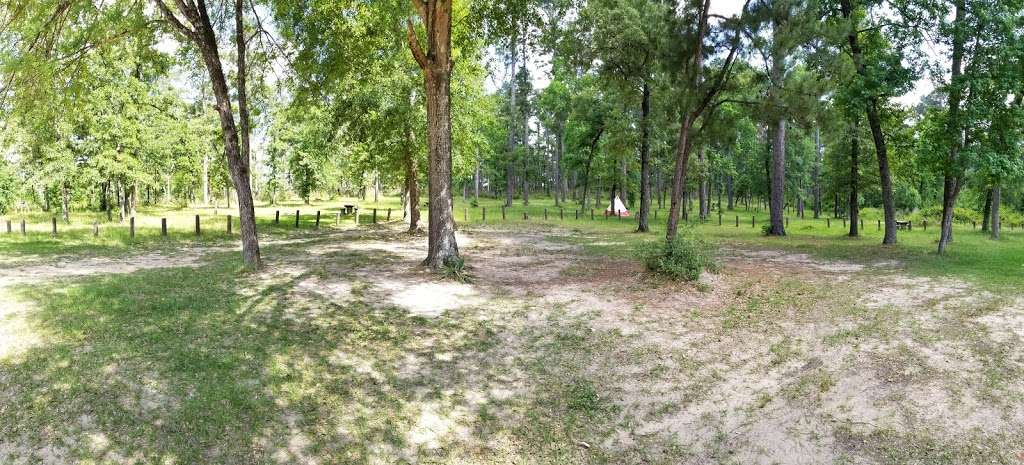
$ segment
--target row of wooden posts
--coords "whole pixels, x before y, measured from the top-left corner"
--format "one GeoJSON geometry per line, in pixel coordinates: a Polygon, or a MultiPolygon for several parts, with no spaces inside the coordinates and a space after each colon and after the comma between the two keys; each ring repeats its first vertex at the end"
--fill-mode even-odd
{"type": "MultiPolygon", "coordinates": [[[[348,207],[336,212],[336,223],[341,224],[343,214],[353,214],[354,223],[358,225],[360,220],[359,208],[348,207]]],[[[195,235],[200,236],[202,231],[200,215],[195,215],[195,235]]],[[[129,234],[131,238],[135,238],[135,217],[129,217],[129,234]]],[[[233,215],[226,215],[226,232],[232,235],[233,215]]],[[[161,236],[168,236],[167,218],[161,218],[161,236]]],[[[56,217],[52,217],[51,223],[52,227],[51,235],[56,237],[58,232],[56,217]]],[[[314,228],[319,229],[321,221],[321,211],[316,211],[314,228]]],[[[371,223],[376,224],[378,220],[378,209],[374,208],[371,212],[371,223]]],[[[295,210],[294,227],[299,229],[300,223],[300,210],[295,210]]],[[[22,235],[27,235],[26,222],[23,218],[20,223],[20,231],[22,235]]],[[[909,230],[913,230],[913,223],[909,222],[899,222],[899,226],[909,230]]],[[[6,220],[6,230],[9,235],[13,233],[12,220],[6,220]]],[[[99,222],[93,222],[93,236],[99,236],[99,222]]],[[[275,213],[274,224],[280,224],[281,216],[281,211],[277,209],[275,213]]],[[[482,207],[481,222],[487,222],[487,207],[482,207]]],[[[470,208],[465,208],[464,213],[464,221],[468,223],[470,219],[470,208]]],[[[501,211],[501,220],[507,220],[507,207],[502,206],[501,211]]],[[[386,221],[390,223],[393,210],[389,207],[386,211],[386,221]]],[[[565,220],[565,210],[560,208],[558,212],[559,220],[565,220]]],[[[544,221],[549,220],[549,208],[544,208],[543,213],[544,221]]],[[[605,215],[605,220],[616,215],[620,222],[624,216],[619,212],[615,215],[605,215]]],[[[596,218],[595,209],[589,209],[590,221],[596,218]]],[[[581,210],[577,209],[574,212],[574,219],[579,220],[581,216],[581,210]]],[[[723,226],[723,214],[719,211],[718,218],[718,225],[723,226]]],[[[757,221],[756,216],[751,216],[751,227],[756,227],[757,221]]],[[[740,227],[740,215],[735,215],[735,227],[740,227]]],[[[701,224],[707,224],[708,218],[703,216],[698,219],[701,224]]],[[[523,220],[529,220],[529,214],[525,209],[523,213],[523,220]]],[[[831,218],[825,218],[827,228],[831,228],[831,218]]],[[[659,210],[653,210],[653,219],[657,220],[659,210]]],[[[928,222],[922,221],[923,230],[927,232],[928,222]]],[[[877,220],[877,230],[882,230],[881,220],[877,220]]],[[[846,219],[842,218],[842,228],[846,228],[847,223],[846,219]]],[[[861,218],[859,227],[864,228],[865,222],[861,218]]],[[[788,228],[790,218],[786,216],[785,223],[788,228]]],[[[977,222],[972,222],[973,228],[977,230],[977,222]]],[[[1015,224],[1009,223],[1010,229],[1014,230],[1015,224]]]]}

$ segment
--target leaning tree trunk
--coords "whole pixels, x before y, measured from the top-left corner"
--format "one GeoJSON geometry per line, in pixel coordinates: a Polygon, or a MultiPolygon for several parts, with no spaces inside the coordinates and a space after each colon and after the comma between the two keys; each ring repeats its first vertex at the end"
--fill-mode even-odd
{"type": "Polygon", "coordinates": [[[451,187],[452,167],[451,138],[450,85],[452,67],[451,54],[451,21],[452,5],[451,0],[412,0],[426,28],[426,51],[422,48],[411,21],[407,22],[409,46],[423,73],[426,92],[428,159],[428,194],[429,200],[428,253],[423,265],[436,269],[458,260],[459,254],[456,240],[451,187]]]}
{"type": "Polygon", "coordinates": [[[682,211],[683,193],[687,176],[688,162],[692,146],[691,129],[693,122],[693,116],[688,111],[684,117],[679,132],[676,148],[676,156],[673,175],[673,180],[670,197],[670,206],[666,229],[666,240],[673,243],[678,234],[678,225],[682,211]]]}
{"type": "Polygon", "coordinates": [[[650,136],[649,126],[649,122],[651,99],[651,90],[649,84],[645,81],[643,85],[641,107],[641,131],[640,156],[641,160],[640,187],[640,208],[639,212],[637,232],[647,232],[649,229],[648,220],[651,203],[650,166],[649,140],[650,136]]]}

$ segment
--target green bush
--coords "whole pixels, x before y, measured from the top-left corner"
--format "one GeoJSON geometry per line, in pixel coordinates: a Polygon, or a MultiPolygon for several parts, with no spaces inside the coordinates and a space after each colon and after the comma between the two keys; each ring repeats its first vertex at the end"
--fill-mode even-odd
{"type": "Polygon", "coordinates": [[[692,281],[699,279],[702,272],[706,270],[714,272],[718,269],[714,247],[702,240],[689,234],[681,234],[672,242],[666,242],[656,241],[643,244],[639,250],[639,257],[645,264],[648,270],[679,280],[692,281]]]}
{"type": "MultiPolygon", "coordinates": [[[[941,221],[942,213],[942,206],[938,205],[925,208],[920,210],[910,217],[916,223],[926,220],[937,225],[941,221]]],[[[970,224],[973,222],[981,223],[982,219],[981,213],[971,209],[959,207],[955,207],[953,211],[953,219],[954,223],[965,224],[970,224]]]]}
{"type": "Polygon", "coordinates": [[[445,278],[464,283],[471,283],[473,278],[468,269],[463,258],[460,257],[449,260],[442,269],[442,274],[445,278]]]}

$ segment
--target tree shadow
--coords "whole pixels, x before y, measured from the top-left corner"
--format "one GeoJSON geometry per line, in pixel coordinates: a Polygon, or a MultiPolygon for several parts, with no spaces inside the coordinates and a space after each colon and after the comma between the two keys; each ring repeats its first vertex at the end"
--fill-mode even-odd
{"type": "MultiPolygon", "coordinates": [[[[0,461],[192,463],[409,463],[471,451],[480,454],[494,438],[518,435],[519,415],[501,413],[530,402],[538,388],[522,372],[523,363],[506,346],[507,339],[476,311],[455,312],[435,318],[416,317],[400,308],[375,302],[375,294],[353,272],[399,258],[380,251],[337,250],[324,253],[319,260],[332,266],[307,268],[290,273],[239,274],[235,252],[217,252],[206,255],[200,266],[143,270],[126,274],[83,277],[14,289],[15,297],[33,307],[27,318],[45,343],[0,361],[0,461]],[[311,291],[303,282],[324,274],[353,280],[346,298],[311,291]]],[[[297,246],[267,247],[268,262],[302,250],[297,246]]],[[[546,429],[562,421],[552,412],[539,415],[546,429]]],[[[545,376],[544,386],[562,384],[557,373],[545,376]]],[[[565,410],[555,401],[543,409],[565,410]]]]}

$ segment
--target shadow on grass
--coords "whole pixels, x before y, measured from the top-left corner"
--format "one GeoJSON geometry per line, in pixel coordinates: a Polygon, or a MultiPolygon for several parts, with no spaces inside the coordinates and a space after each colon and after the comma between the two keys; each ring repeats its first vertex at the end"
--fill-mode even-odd
{"type": "MultiPolygon", "coordinates": [[[[29,324],[46,342],[0,361],[0,462],[14,461],[188,463],[407,463],[470,454],[489,454],[487,445],[501,438],[519,435],[545,442],[569,433],[559,430],[567,407],[560,394],[575,396],[589,409],[593,392],[563,383],[565,374],[540,355],[525,362],[507,353],[499,334],[486,319],[460,313],[431,319],[412,316],[401,309],[368,301],[371,294],[355,276],[349,298],[326,298],[301,285],[314,274],[325,273],[347,279],[346,272],[396,258],[386,254],[344,250],[324,254],[321,259],[336,266],[287,275],[239,274],[235,253],[210,253],[197,268],[165,268],[48,283],[14,290],[16,297],[29,305],[29,324]],[[526,390],[552,388],[549,394],[526,394],[515,386],[523,366],[543,367],[543,380],[526,390]],[[532,406],[536,395],[544,399],[526,410],[534,423],[524,427],[511,405],[532,406]]],[[[538,445],[505,442],[513,456],[523,456],[538,445]]],[[[555,443],[560,456],[575,456],[581,452],[564,439],[555,443]]],[[[291,254],[293,245],[267,249],[267,256],[291,254]]],[[[577,364],[579,352],[565,354],[567,366],[577,364]]]]}

